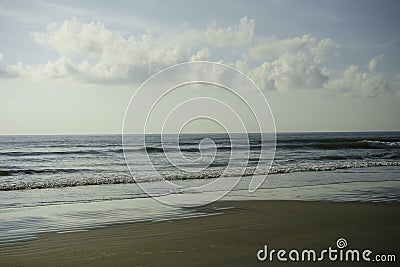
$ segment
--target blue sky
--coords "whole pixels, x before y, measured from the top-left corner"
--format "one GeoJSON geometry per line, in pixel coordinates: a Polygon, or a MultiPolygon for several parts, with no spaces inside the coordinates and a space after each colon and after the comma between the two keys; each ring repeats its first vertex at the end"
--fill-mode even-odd
{"type": "Polygon", "coordinates": [[[270,103],[278,131],[327,131],[400,130],[399,109],[400,92],[400,33],[398,29],[400,8],[398,1],[364,1],[112,1],[0,1],[0,10],[0,134],[107,133],[121,133],[123,116],[130,98],[137,87],[151,75],[163,68],[179,63],[196,60],[219,61],[244,71],[259,86],[270,103]]]}

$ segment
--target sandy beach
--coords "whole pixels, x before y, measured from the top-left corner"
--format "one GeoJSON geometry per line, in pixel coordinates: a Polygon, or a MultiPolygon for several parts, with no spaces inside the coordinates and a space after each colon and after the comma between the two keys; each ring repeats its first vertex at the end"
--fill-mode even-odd
{"type": "MultiPolygon", "coordinates": [[[[108,226],[87,231],[68,233],[48,233],[40,235],[37,239],[0,246],[0,266],[227,266],[280,265],[291,264],[307,266],[310,262],[299,262],[257,261],[256,253],[266,245],[271,249],[311,249],[319,250],[336,246],[337,239],[344,238],[348,241],[347,248],[358,249],[370,249],[376,254],[395,254],[399,258],[400,233],[398,223],[400,219],[400,205],[396,203],[347,203],[284,201],[222,201],[196,210],[213,211],[214,215],[205,217],[155,222],[132,223],[108,226]]],[[[345,264],[364,266],[366,262],[335,262],[336,265],[345,264]]],[[[377,266],[390,264],[375,262],[377,266]]],[[[333,264],[326,259],[323,264],[333,264]]],[[[369,261],[368,266],[375,265],[369,261]]]]}

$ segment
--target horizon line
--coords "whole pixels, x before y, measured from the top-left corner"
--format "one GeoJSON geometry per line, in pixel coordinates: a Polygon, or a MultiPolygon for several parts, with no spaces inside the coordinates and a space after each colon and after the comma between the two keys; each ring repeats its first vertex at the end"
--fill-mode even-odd
{"type": "MultiPolygon", "coordinates": [[[[114,135],[123,135],[123,133],[35,133],[31,134],[0,134],[0,136],[94,136],[99,135],[97,136],[114,135]]],[[[399,130],[348,130],[344,131],[338,130],[328,131],[330,130],[314,131],[276,131],[275,134],[280,134],[293,133],[293,134],[300,133],[298,134],[305,133],[359,133],[363,133],[396,132],[400,132],[400,128],[399,130]]],[[[186,132],[184,133],[178,133],[181,134],[193,135],[197,134],[229,134],[223,132],[186,132]]],[[[257,134],[261,132],[249,132],[245,133],[239,132],[231,132],[230,134],[257,134]]],[[[147,133],[147,135],[159,135],[162,133],[147,133]]],[[[131,135],[139,135],[143,133],[125,133],[131,135]]],[[[177,133],[163,133],[169,135],[179,134],[177,133]]]]}

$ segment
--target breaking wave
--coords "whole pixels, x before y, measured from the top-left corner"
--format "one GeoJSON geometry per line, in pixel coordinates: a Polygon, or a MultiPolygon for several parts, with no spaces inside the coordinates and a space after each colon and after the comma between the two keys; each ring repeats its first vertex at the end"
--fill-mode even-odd
{"type": "MultiPolygon", "coordinates": [[[[390,166],[400,166],[400,162],[394,161],[373,161],[365,162],[354,161],[350,162],[330,162],[315,164],[297,164],[281,166],[272,166],[270,170],[266,169],[256,169],[252,167],[248,167],[243,175],[244,176],[288,173],[303,172],[308,172],[331,171],[342,169],[377,167],[390,166]]],[[[92,178],[88,179],[75,179],[71,180],[67,179],[63,180],[38,181],[24,182],[26,181],[11,182],[13,181],[5,182],[0,183],[0,191],[21,190],[32,189],[56,188],[95,185],[114,184],[126,184],[135,183],[134,179],[127,173],[121,174],[117,177],[96,179],[92,178]]],[[[222,175],[227,176],[241,176],[241,172],[224,174],[224,170],[224,168],[218,168],[199,173],[194,173],[165,172],[160,174],[167,180],[210,179],[217,178],[222,175]]],[[[14,170],[10,171],[4,170],[0,170],[0,176],[14,176],[19,174],[46,173],[63,173],[78,172],[83,170],[67,169],[44,169],[42,170],[14,170]]],[[[141,176],[144,181],[157,181],[161,177],[149,177],[141,176]]]]}

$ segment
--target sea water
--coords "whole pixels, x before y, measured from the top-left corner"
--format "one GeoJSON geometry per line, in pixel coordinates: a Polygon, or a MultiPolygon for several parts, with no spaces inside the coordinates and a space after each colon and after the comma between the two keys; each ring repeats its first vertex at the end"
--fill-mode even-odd
{"type": "MultiPolygon", "coordinates": [[[[233,146],[228,134],[180,134],[178,149],[162,142],[159,135],[146,135],[146,145],[142,146],[138,135],[138,146],[122,147],[122,135],[8,136],[0,136],[0,242],[8,242],[35,237],[38,233],[52,231],[60,232],[81,230],[116,223],[173,219],[218,214],[219,211],[207,212],[194,209],[189,210],[165,205],[150,198],[141,189],[136,182],[156,182],[160,177],[185,187],[200,185],[222,176],[233,154],[247,163],[245,171],[229,172],[233,176],[243,176],[242,181],[223,199],[270,199],[332,201],[355,201],[400,202],[400,132],[367,132],[360,133],[277,133],[276,151],[272,167],[260,165],[258,159],[262,144],[259,134],[236,135],[250,144],[250,154],[246,154],[246,144],[233,146]],[[185,157],[195,159],[212,148],[216,151],[214,159],[207,167],[197,172],[186,172],[173,165],[166,157],[166,152],[171,158],[181,152],[185,157]],[[251,195],[248,191],[248,184],[256,167],[258,176],[269,175],[260,189],[251,195]],[[134,160],[129,173],[124,156],[124,149],[134,160]],[[199,146],[200,142],[208,138],[214,141],[214,146],[199,146]],[[150,158],[154,165],[151,169],[145,162],[150,158]]],[[[181,192],[163,192],[161,187],[160,194],[167,198],[181,192]]],[[[191,197],[196,197],[196,192],[190,192],[191,197]]]]}

